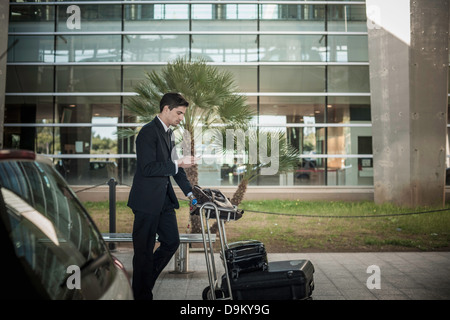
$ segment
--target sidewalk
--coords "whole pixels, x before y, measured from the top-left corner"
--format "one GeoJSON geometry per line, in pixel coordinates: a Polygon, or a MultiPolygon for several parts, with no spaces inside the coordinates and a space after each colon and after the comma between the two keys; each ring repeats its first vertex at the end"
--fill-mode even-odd
{"type": "MultiPolygon", "coordinates": [[[[304,259],[310,259],[315,268],[313,300],[450,300],[450,252],[363,252],[359,253],[276,253],[268,254],[268,261],[304,259]],[[378,266],[380,271],[380,289],[369,289],[367,285],[368,278],[375,274],[366,270],[372,265],[378,266]]],[[[194,272],[187,274],[172,274],[173,262],[171,261],[158,279],[153,292],[155,300],[201,300],[203,289],[209,285],[204,252],[191,252],[189,258],[189,269],[194,272]]],[[[119,246],[113,253],[125,266],[128,271],[132,273],[132,261],[133,249],[119,246]]],[[[217,253],[215,258],[218,276],[223,275],[223,267],[217,253]]]]}

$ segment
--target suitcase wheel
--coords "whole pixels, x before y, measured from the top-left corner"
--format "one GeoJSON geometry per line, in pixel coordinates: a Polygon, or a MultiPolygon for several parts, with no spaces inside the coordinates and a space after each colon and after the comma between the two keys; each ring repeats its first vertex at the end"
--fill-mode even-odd
{"type": "MultiPolygon", "coordinates": [[[[204,288],[202,295],[202,299],[205,300],[213,300],[212,293],[211,295],[211,290],[210,286],[208,286],[204,288]]],[[[220,289],[215,289],[215,295],[216,299],[219,299],[224,297],[224,294],[222,290],[220,289]]]]}

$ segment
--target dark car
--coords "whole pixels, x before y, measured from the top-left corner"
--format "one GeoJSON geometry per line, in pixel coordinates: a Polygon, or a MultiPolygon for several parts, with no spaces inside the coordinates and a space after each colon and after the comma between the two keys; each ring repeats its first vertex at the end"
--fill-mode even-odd
{"type": "Polygon", "coordinates": [[[62,177],[54,168],[49,160],[29,151],[15,150],[0,150],[0,222],[1,260],[2,292],[6,294],[6,298],[19,299],[23,298],[58,299],[133,299],[132,292],[128,276],[122,264],[112,255],[93,221],[84,207],[62,177]]]}

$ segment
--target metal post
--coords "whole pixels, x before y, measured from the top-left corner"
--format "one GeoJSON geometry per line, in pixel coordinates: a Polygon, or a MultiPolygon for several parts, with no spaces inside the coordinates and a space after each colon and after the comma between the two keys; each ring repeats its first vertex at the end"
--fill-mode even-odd
{"type": "MultiPolygon", "coordinates": [[[[116,233],[116,189],[117,181],[113,178],[112,178],[108,181],[109,189],[109,233],[116,233]]],[[[109,243],[109,248],[112,250],[116,249],[115,248],[115,244],[116,243],[113,242],[109,243]]]]}
{"type": "Polygon", "coordinates": [[[4,115],[5,109],[5,102],[6,76],[7,54],[8,50],[12,48],[18,41],[17,39],[8,49],[8,36],[9,14],[9,1],[0,1],[0,66],[0,149],[3,148],[4,115]]]}
{"type": "Polygon", "coordinates": [[[174,274],[186,274],[194,272],[189,270],[189,243],[183,243],[185,242],[181,243],[180,243],[179,247],[174,256],[174,270],[169,272],[169,273],[174,274]]]}

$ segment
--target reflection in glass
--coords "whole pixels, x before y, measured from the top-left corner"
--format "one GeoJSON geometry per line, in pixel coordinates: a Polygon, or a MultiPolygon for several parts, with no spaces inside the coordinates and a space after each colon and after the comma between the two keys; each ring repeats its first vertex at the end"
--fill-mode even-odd
{"type": "Polygon", "coordinates": [[[304,123],[304,117],[314,117],[314,123],[324,123],[324,109],[325,97],[293,97],[271,96],[269,97],[260,97],[260,115],[265,115],[272,116],[274,115],[286,117],[286,123],[297,123],[301,124],[304,123]]]}
{"type": "Polygon", "coordinates": [[[128,4],[124,6],[124,30],[127,31],[184,31],[189,28],[188,11],[188,5],[184,4],[180,4],[176,5],[176,9],[172,7],[175,5],[155,4],[134,4],[128,5],[128,4]]]}
{"type": "MultiPolygon", "coordinates": [[[[5,111],[5,123],[18,124],[52,123],[53,119],[53,106],[52,97],[16,97],[12,96],[6,98],[5,111]]],[[[3,134],[3,138],[4,148],[35,150],[43,153],[44,149],[52,151],[55,148],[52,130],[41,130],[35,127],[25,126],[11,127],[5,126],[3,134]]]]}
{"type": "Polygon", "coordinates": [[[362,157],[360,158],[331,158],[327,159],[328,164],[327,177],[327,185],[332,186],[348,186],[369,185],[373,185],[373,162],[371,157],[362,157]]]}
{"type": "Polygon", "coordinates": [[[365,5],[328,5],[327,12],[328,20],[327,25],[328,31],[360,32],[367,32],[366,13],[366,9],[365,5]]]}
{"type": "Polygon", "coordinates": [[[47,96],[5,96],[5,123],[53,123],[53,97],[47,96]],[[25,118],[29,118],[26,121],[25,118]]]}
{"type": "Polygon", "coordinates": [[[257,61],[258,57],[257,52],[257,44],[255,35],[194,35],[191,52],[194,58],[201,58],[207,61],[222,62],[246,62],[257,61]]]}
{"type": "MultiPolygon", "coordinates": [[[[233,74],[233,78],[237,87],[240,92],[257,92],[257,66],[217,66],[218,69],[225,70],[233,74]]],[[[247,99],[248,104],[250,104],[250,96],[247,99]]]]}
{"type": "MultiPolygon", "coordinates": [[[[93,123],[92,132],[91,143],[92,145],[91,150],[91,154],[118,154],[117,141],[117,136],[116,134],[118,128],[113,125],[118,123],[118,117],[107,117],[94,116],[92,119],[92,125],[93,123]],[[110,126],[100,126],[96,127],[95,124],[99,124],[108,125],[113,124],[110,126]]],[[[98,116],[98,113],[93,114],[98,116]]]]}
{"type": "Polygon", "coordinates": [[[56,66],[56,92],[121,92],[121,87],[120,66],[56,66]]]}
{"type": "Polygon", "coordinates": [[[325,35],[260,35],[260,61],[278,61],[282,62],[293,61],[297,62],[300,61],[315,61],[313,62],[325,61],[325,54],[326,50],[325,45],[325,35]]]}
{"type": "Polygon", "coordinates": [[[53,36],[19,36],[10,35],[8,38],[8,49],[7,62],[54,62],[54,40],[53,36]]]}
{"type": "Polygon", "coordinates": [[[325,92],[325,66],[294,66],[260,66],[260,88],[261,92],[325,92]]]}
{"type": "Polygon", "coordinates": [[[17,5],[13,5],[12,2],[10,6],[9,27],[9,32],[50,32],[54,30],[54,26],[55,6],[35,5],[31,6],[17,5]]]}
{"type": "Polygon", "coordinates": [[[71,184],[96,184],[106,182],[109,178],[114,177],[118,179],[117,161],[112,158],[95,158],[94,154],[109,154],[113,155],[119,153],[118,144],[118,140],[116,134],[117,129],[116,125],[120,115],[120,97],[58,97],[56,115],[57,122],[64,123],[80,123],[87,124],[92,123],[92,126],[85,127],[68,127],[64,126],[57,129],[55,133],[55,140],[59,141],[60,149],[55,151],[56,154],[66,154],[70,155],[81,154],[89,154],[93,155],[93,159],[62,159],[59,161],[65,177],[71,184]]]}
{"type": "MultiPolygon", "coordinates": [[[[210,14],[204,15],[200,15],[198,11],[192,21],[192,31],[224,31],[228,32],[241,31],[257,31],[257,25],[256,14],[257,6],[255,5],[241,4],[217,4],[212,6],[212,10],[210,14]],[[214,20],[212,24],[212,20],[214,20]]],[[[193,8],[197,7],[193,4],[193,8]]]]}
{"type": "Polygon", "coordinates": [[[370,102],[370,97],[365,96],[361,97],[355,96],[357,97],[328,97],[327,112],[327,123],[336,123],[363,122],[370,123],[371,119],[370,102]]]}
{"type": "Polygon", "coordinates": [[[261,6],[260,15],[261,22],[260,25],[261,31],[325,31],[325,5],[307,5],[285,4],[266,4],[261,6]]]}
{"type": "MultiPolygon", "coordinates": [[[[271,125],[280,124],[280,130],[286,130],[289,143],[299,151],[303,155],[312,155],[325,153],[324,146],[324,128],[315,126],[324,122],[324,109],[325,97],[278,97],[260,97],[260,108],[259,125],[271,125]],[[301,126],[290,126],[290,124],[297,124],[301,126]]],[[[314,167],[325,165],[322,159],[314,160],[314,167]]],[[[311,163],[306,164],[303,160],[299,162],[299,167],[310,165],[311,163]]]]}
{"type": "Polygon", "coordinates": [[[164,19],[173,20],[183,20],[188,19],[189,15],[189,8],[187,4],[155,4],[154,7],[154,17],[155,19],[159,19],[166,20],[164,19]]]}
{"type": "Polygon", "coordinates": [[[53,71],[54,67],[50,66],[17,65],[8,65],[6,75],[6,92],[18,93],[23,92],[53,92],[53,71]]]}
{"type": "Polygon", "coordinates": [[[327,75],[328,79],[328,92],[354,92],[369,93],[370,91],[369,66],[347,66],[329,66],[327,75]]]}
{"type": "Polygon", "coordinates": [[[189,52],[189,35],[124,35],[123,45],[124,47],[124,51],[123,62],[168,62],[180,56],[188,56],[189,52]]]}
{"type": "Polygon", "coordinates": [[[67,12],[69,6],[58,6],[57,15],[57,22],[56,31],[60,32],[99,31],[121,31],[122,19],[122,10],[121,5],[111,5],[113,4],[102,5],[100,1],[99,4],[82,5],[82,4],[77,5],[79,8],[80,28],[78,29],[70,26],[70,22],[73,22],[74,15],[73,11],[67,12]]]}
{"type": "Polygon", "coordinates": [[[334,62],[368,62],[368,43],[367,36],[349,35],[350,36],[340,35],[328,35],[328,45],[329,49],[327,61],[334,62]]]}
{"type": "Polygon", "coordinates": [[[120,35],[102,35],[101,37],[97,36],[82,36],[78,35],[74,36],[68,35],[58,35],[56,38],[56,62],[121,62],[121,39],[120,35]]]}
{"type": "MultiPolygon", "coordinates": [[[[143,65],[141,66],[123,66],[123,83],[125,92],[134,92],[137,85],[145,79],[145,73],[158,72],[164,67],[160,65],[143,65]]],[[[125,97],[125,101],[128,99],[125,97]]],[[[125,108],[124,112],[127,112],[125,108]]]]}

